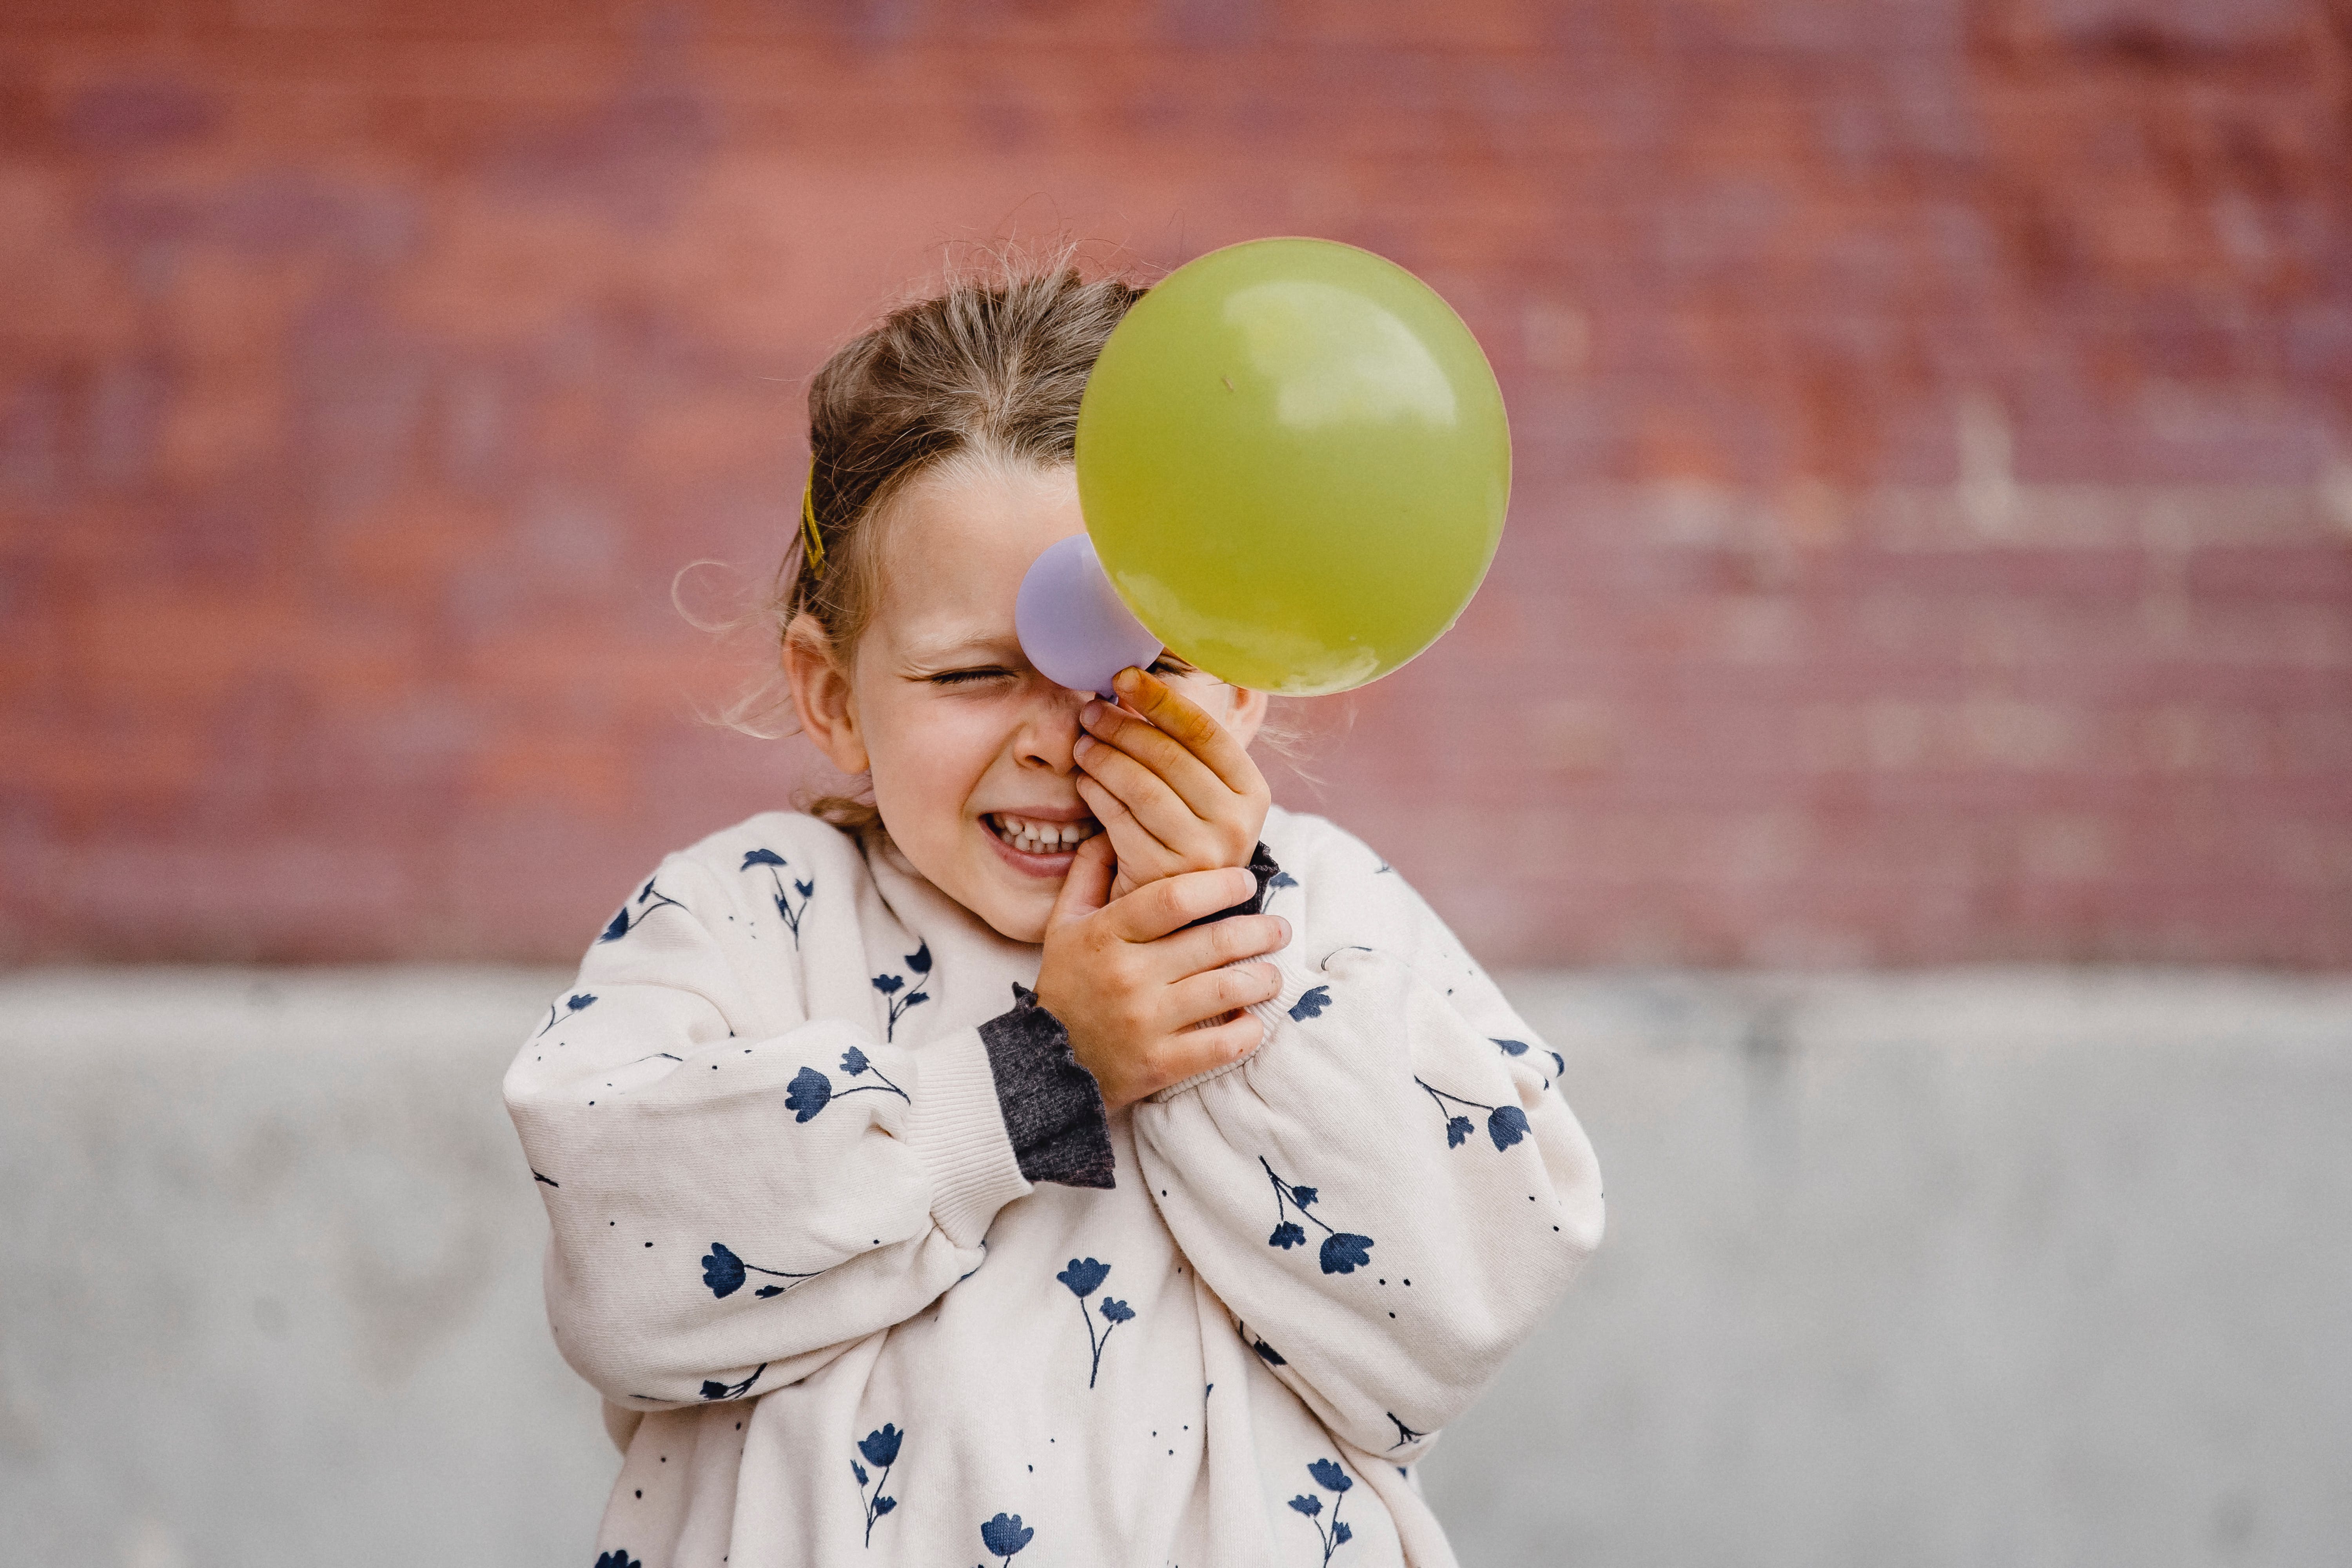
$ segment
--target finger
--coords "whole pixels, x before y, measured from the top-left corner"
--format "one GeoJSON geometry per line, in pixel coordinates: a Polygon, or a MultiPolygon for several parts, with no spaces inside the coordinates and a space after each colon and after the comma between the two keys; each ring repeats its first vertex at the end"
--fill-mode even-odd
{"type": "Polygon", "coordinates": [[[1080,710],[1085,733],[1077,750],[1081,764],[1095,772],[1097,757],[1108,767],[1122,753],[1162,784],[1192,816],[1207,819],[1222,803],[1230,802],[1234,793],[1204,762],[1177,738],[1140,718],[1107,703],[1093,703],[1080,710]],[[1105,753],[1103,746],[1117,749],[1105,753]]]}
{"type": "Polygon", "coordinates": [[[1232,1064],[1255,1051],[1265,1041],[1265,1028],[1254,1016],[1243,1012],[1237,1017],[1215,1026],[1185,1032],[1172,1037],[1160,1052],[1160,1062],[1170,1084],[1180,1083],[1193,1076],[1232,1064]]]}
{"type": "Polygon", "coordinates": [[[1049,931],[1097,911],[1106,905],[1114,872],[1112,847],[1101,834],[1081,841],[1046,921],[1049,931]]]}
{"type": "Polygon", "coordinates": [[[1280,991],[1280,975],[1272,964],[1253,963],[1222,967],[1192,976],[1167,987],[1162,998],[1163,1017],[1171,1029],[1181,1029],[1275,997],[1280,991]]]}
{"type": "MultiPolygon", "coordinates": [[[[1133,816],[1141,829],[1159,840],[1180,858],[1213,849],[1213,834],[1207,820],[1158,773],[1118,747],[1088,737],[1081,744],[1076,756],[1083,773],[1117,797],[1120,809],[1133,816]]],[[[1195,762],[1191,763],[1198,789],[1215,792],[1203,799],[1212,810],[1219,798],[1229,803],[1235,797],[1195,762]]],[[[1147,728],[1139,722],[1129,721],[1137,731],[1147,728]]]]}
{"type": "Polygon", "coordinates": [[[1114,678],[1114,689],[1158,729],[1173,737],[1209,767],[1229,788],[1247,795],[1264,787],[1262,775],[1243,747],[1223,724],[1169,684],[1145,670],[1132,668],[1114,678]]]}
{"type": "Polygon", "coordinates": [[[1271,915],[1234,915],[1187,930],[1180,930],[1150,944],[1149,957],[1153,972],[1170,984],[1243,961],[1277,952],[1289,944],[1290,926],[1282,917],[1271,915]]]}
{"type": "Polygon", "coordinates": [[[1148,942],[1250,898],[1257,887],[1255,875],[1241,868],[1220,868],[1167,875],[1107,905],[1103,914],[1114,934],[1129,942],[1148,942]]]}
{"type": "Polygon", "coordinates": [[[1073,780],[1080,797],[1105,829],[1101,837],[1108,837],[1115,850],[1118,868],[1137,884],[1183,868],[1183,858],[1161,843],[1118,797],[1098,782],[1081,773],[1073,780]]]}

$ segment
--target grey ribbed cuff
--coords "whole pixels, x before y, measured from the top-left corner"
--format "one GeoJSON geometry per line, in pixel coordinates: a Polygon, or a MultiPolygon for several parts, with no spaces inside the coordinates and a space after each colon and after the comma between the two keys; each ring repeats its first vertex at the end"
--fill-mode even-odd
{"type": "Polygon", "coordinates": [[[1115,1161],[1109,1139],[1106,1108],[1097,1080],[1075,1057],[1065,1025],[1037,1002],[1034,993],[1015,983],[1013,1008],[979,1026],[978,1032],[987,1052],[1002,1114],[1021,1173],[1027,1181],[1094,1188],[1115,1187],[1115,1161]]]}

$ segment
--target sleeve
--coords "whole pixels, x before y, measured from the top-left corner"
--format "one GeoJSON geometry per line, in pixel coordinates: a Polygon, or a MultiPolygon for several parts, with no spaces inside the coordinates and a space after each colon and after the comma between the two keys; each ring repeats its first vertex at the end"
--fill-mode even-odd
{"type": "MultiPolygon", "coordinates": [[[[507,1073],[503,1092],[551,1219],[544,1282],[551,1323],[564,1358],[611,1402],[635,1411],[751,1395],[809,1374],[854,1341],[910,1317],[983,1261],[982,1238],[999,1207],[1031,1190],[1024,1163],[1060,1181],[1084,1172],[1102,1110],[1066,1084],[1059,1110],[1019,1148],[1005,1126],[988,1036],[1006,1033],[1003,1018],[931,1039],[917,1052],[844,1020],[805,1018],[796,994],[779,1001],[777,979],[755,992],[736,972],[709,923],[730,907],[725,890],[694,862],[673,857],[617,916],[507,1073]]],[[[1028,1071],[1051,1071],[1050,1051],[1031,1050],[1028,1071]]],[[[1099,1175],[1108,1183],[1108,1142],[1103,1134],[1099,1175]]]]}
{"type": "Polygon", "coordinates": [[[1134,1125],[1140,1171],[1181,1247],[1234,1315],[1245,1341],[1339,1437],[1403,1464],[1475,1401],[1511,1352],[1534,1331],[1601,1236],[1600,1173],[1590,1142],[1555,1085],[1562,1061],[1537,1039],[1426,904],[1371,852],[1348,838],[1286,884],[1306,886],[1287,910],[1300,931],[1277,961],[1283,991],[1254,1010],[1269,1027],[1265,1044],[1243,1062],[1165,1091],[1136,1108],[1134,1125]]]}

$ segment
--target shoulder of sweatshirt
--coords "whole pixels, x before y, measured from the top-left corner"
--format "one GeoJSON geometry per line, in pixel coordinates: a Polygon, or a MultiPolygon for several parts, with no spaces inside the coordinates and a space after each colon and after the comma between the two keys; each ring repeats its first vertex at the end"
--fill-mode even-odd
{"type": "Polygon", "coordinates": [[[855,836],[803,812],[764,812],[717,831],[666,857],[656,877],[682,868],[732,898],[740,908],[765,908],[778,885],[822,879],[830,888],[855,888],[871,879],[863,854],[855,836]]]}

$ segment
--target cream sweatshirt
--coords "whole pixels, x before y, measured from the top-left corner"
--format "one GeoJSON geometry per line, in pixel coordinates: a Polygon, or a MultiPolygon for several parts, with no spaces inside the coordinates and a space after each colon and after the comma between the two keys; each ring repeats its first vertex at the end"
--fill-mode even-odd
{"type": "Polygon", "coordinates": [[[1058,1023],[1030,996],[1042,950],[1003,939],[923,879],[880,835],[852,836],[803,815],[763,814],[670,858],[630,896],[507,1073],[504,1092],[551,1222],[544,1279],[552,1332],[568,1363],[601,1392],[625,1458],[600,1528],[597,1568],[797,1568],[805,1564],[1369,1568],[1454,1561],[1412,1468],[1542,1319],[1601,1234],[1601,1184],[1591,1147],[1555,1086],[1561,1068],[1423,900],[1371,849],[1321,818],[1275,810],[1265,826],[1260,900],[1293,928],[1255,1054],[1109,1117],[1058,1023]]]}

